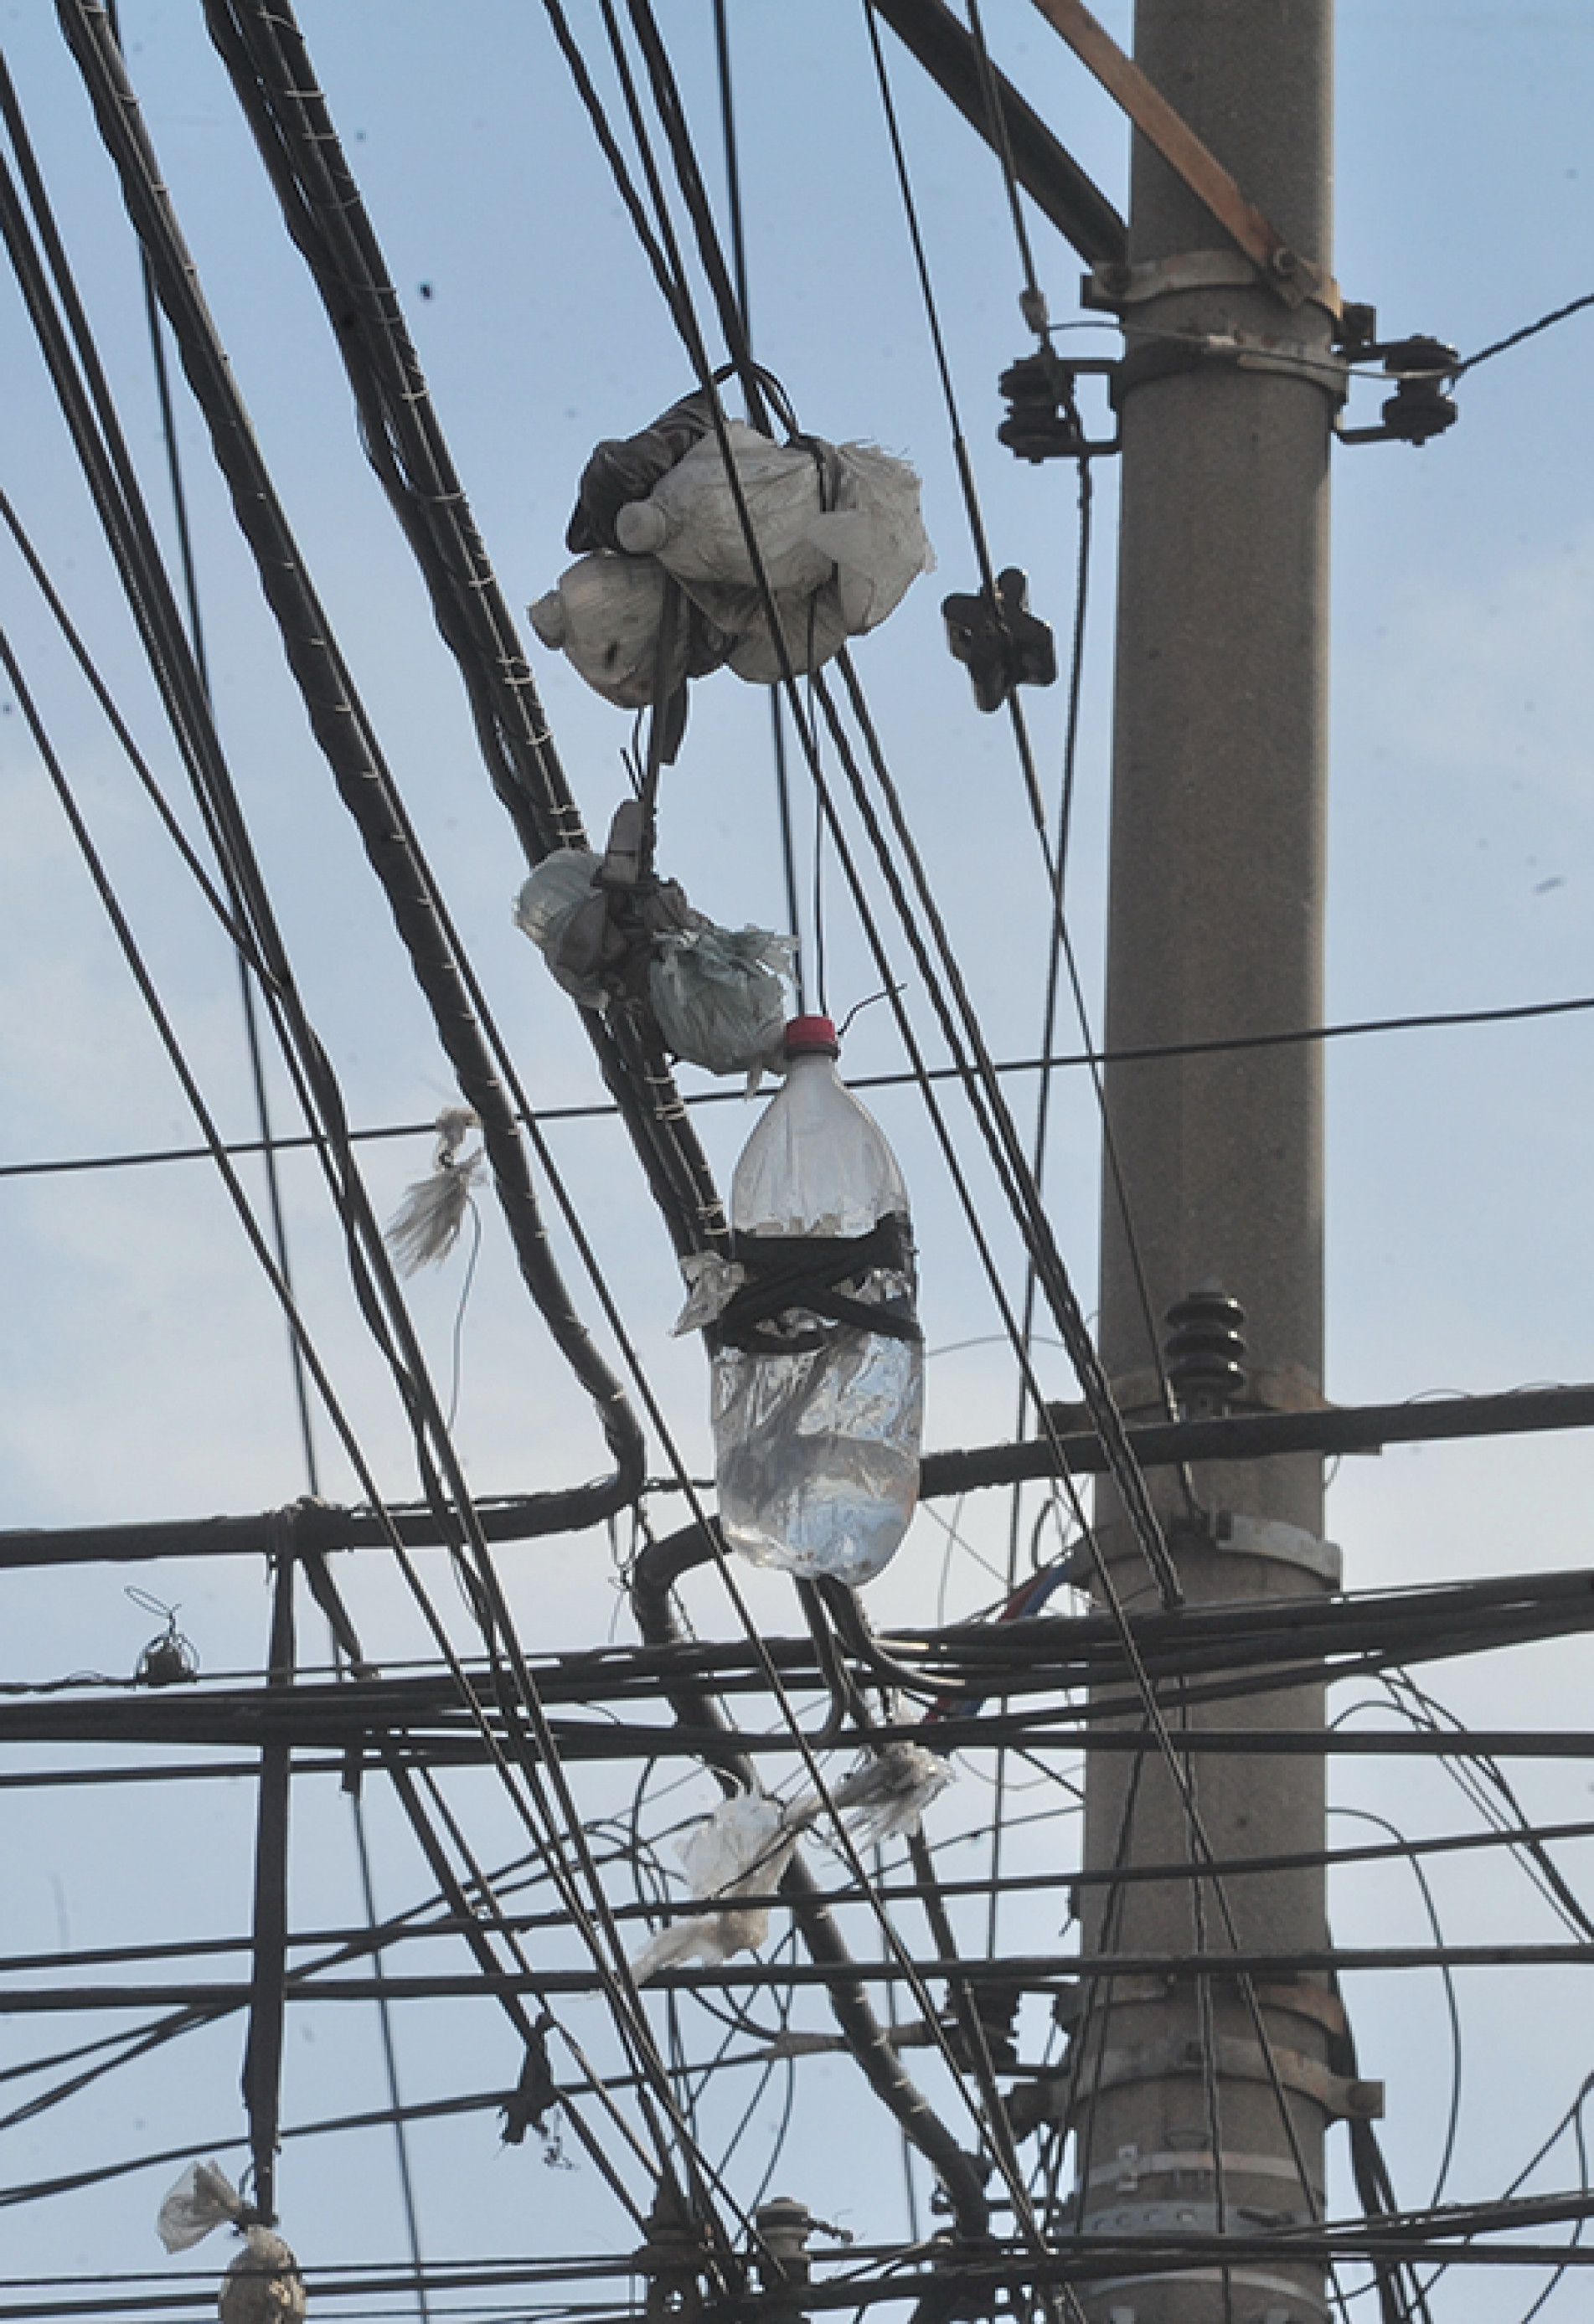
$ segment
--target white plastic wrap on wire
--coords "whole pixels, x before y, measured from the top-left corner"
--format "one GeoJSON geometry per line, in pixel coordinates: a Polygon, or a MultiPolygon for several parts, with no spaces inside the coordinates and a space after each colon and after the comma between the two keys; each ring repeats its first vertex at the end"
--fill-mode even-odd
{"type": "Polygon", "coordinates": [[[746,1074],[756,1083],[763,1071],[784,1071],[783,1041],[787,1006],[786,979],[792,973],[794,939],[752,927],[735,931],[709,924],[661,936],[649,974],[649,993],[664,1042],[675,1056],[718,1074],[746,1074]]]}
{"type": "Polygon", "coordinates": [[[432,1171],[427,1178],[411,1184],[386,1231],[386,1240],[402,1273],[409,1276],[447,1257],[457,1240],[471,1202],[473,1181],[486,1159],[481,1146],[465,1154],[461,1151],[471,1131],[479,1127],[478,1118],[469,1107],[443,1108],[434,1123],[437,1138],[432,1171]]]}
{"type": "MultiPolygon", "coordinates": [[[[954,1778],[950,1765],[941,1755],[908,1741],[896,1741],[874,1747],[840,1783],[831,1785],[830,1797],[855,1848],[865,1850],[897,1836],[912,1836],[918,1831],[923,1812],[954,1778]]],[[[788,1810],[788,1823],[811,1825],[819,1821],[823,1803],[815,1794],[806,1794],[788,1810]]]]}
{"type": "Polygon", "coordinates": [[[603,858],[585,849],[558,849],[537,865],[520,890],[513,914],[516,924],[541,951],[556,981],[583,1006],[599,1008],[606,998],[606,987],[595,974],[578,972],[561,957],[578,916],[599,897],[596,883],[603,858]]]}
{"type": "Polygon", "coordinates": [[[924,1811],[953,1779],[951,1766],[941,1755],[908,1741],[889,1742],[868,1754],[831,1794],[835,1804],[843,1812],[850,1836],[860,1849],[877,1846],[896,1836],[912,1837],[917,1832],[924,1811]]]}
{"type": "MultiPolygon", "coordinates": [[[[562,650],[584,679],[604,698],[622,708],[640,710],[653,702],[659,679],[658,647],[666,599],[666,573],[658,562],[598,550],[584,557],[564,573],[556,586],[529,608],[533,631],[546,646],[562,650]]],[[[668,659],[662,699],[674,695],[686,676],[687,630],[680,623],[668,659]]]]}
{"type": "Polygon", "coordinates": [[[723,449],[716,435],[704,434],[639,498],[620,506],[600,534],[618,543],[585,555],[530,612],[542,642],[563,651],[595,691],[631,710],[671,699],[686,679],[725,663],[748,683],[778,684],[788,664],[797,673],[821,668],[852,637],[873,629],[895,609],[917,575],[935,565],[920,515],[918,478],[908,464],[871,445],[811,439],[779,445],[740,420],[730,420],[723,449]],[[688,619],[676,621],[661,670],[658,645],[667,609],[667,577],[677,584],[688,604],[688,619]],[[760,568],[774,602],[781,638],[773,636],[760,568]]]}
{"type": "Polygon", "coordinates": [[[734,420],[725,433],[747,523],[718,438],[705,437],[659,480],[647,498],[620,510],[614,530],[623,549],[657,559],[717,627],[735,639],[729,667],[750,683],[778,683],[783,659],[771,633],[748,533],[749,521],[793,669],[800,672],[823,666],[850,636],[878,626],[934,560],[919,514],[919,480],[907,463],[865,445],[779,445],[734,420]]]}
{"type": "Polygon", "coordinates": [[[659,1971],[694,1958],[716,1967],[738,1952],[758,1948],[769,1935],[769,1907],[739,1905],[732,1900],[742,1895],[769,1894],[777,1886],[789,1861],[798,1836],[779,1803],[751,1790],[728,1798],[680,1843],[677,1850],[695,1898],[720,1908],[672,1922],[650,1940],[632,1962],[632,1974],[640,1986],[659,1971]]]}
{"type": "Polygon", "coordinates": [[[157,2232],[169,2253],[191,2248],[221,2225],[232,2224],[244,2236],[244,2246],[229,2266],[218,2293],[218,2310],[223,2324],[299,2324],[307,2315],[306,2291],[295,2255],[279,2234],[255,2221],[246,2221],[247,2206],[214,2161],[190,2164],[165,2196],[157,2217],[157,2232]]]}

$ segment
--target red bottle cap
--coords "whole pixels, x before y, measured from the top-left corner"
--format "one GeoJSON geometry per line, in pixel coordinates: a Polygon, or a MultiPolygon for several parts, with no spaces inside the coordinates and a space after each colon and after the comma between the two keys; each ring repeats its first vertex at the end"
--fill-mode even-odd
{"type": "Polygon", "coordinates": [[[788,1059],[798,1055],[816,1052],[839,1056],[839,1044],[834,1021],[827,1017],[820,1015],[803,1015],[788,1020],[785,1028],[784,1047],[788,1059]]]}

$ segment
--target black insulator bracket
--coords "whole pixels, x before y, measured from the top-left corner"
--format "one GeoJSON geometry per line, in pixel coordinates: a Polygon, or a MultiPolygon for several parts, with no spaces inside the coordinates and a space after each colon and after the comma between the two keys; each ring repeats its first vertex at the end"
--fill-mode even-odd
{"type": "Polygon", "coordinates": [[[1395,393],[1383,403],[1381,425],[1352,429],[1336,425],[1338,438],[1347,444],[1396,440],[1422,446],[1451,427],[1459,416],[1457,404],[1445,391],[1459,373],[1460,360],[1456,347],[1424,335],[1389,342],[1376,342],[1352,349],[1353,359],[1381,358],[1386,375],[1395,383],[1395,393]]]}
{"type": "Polygon", "coordinates": [[[945,597],[942,607],[951,654],[969,669],[978,709],[988,714],[1001,708],[1018,685],[1050,686],[1058,675],[1055,642],[1050,625],[1028,610],[1027,576],[1020,568],[1008,567],[997,576],[994,589],[945,597]]]}
{"type": "Polygon", "coordinates": [[[1088,438],[1078,403],[1077,383],[1083,376],[1110,378],[1117,367],[1116,359],[1106,357],[1064,358],[1049,345],[1013,363],[999,378],[999,391],[1009,405],[1009,417],[998,426],[997,438],[1020,457],[1036,464],[1057,457],[1083,458],[1116,453],[1121,446],[1119,432],[1107,438],[1088,438]]]}

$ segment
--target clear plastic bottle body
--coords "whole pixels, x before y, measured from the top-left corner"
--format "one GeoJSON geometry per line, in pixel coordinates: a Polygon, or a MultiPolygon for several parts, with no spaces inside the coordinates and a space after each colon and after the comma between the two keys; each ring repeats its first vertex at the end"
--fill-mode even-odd
{"type": "MultiPolygon", "coordinates": [[[[922,1429],[923,1353],[917,1340],[870,1332],[799,1308],[785,1311],[757,1350],[723,1344],[714,1356],[713,1418],[721,1523],[728,1542],[753,1562],[809,1578],[826,1574],[857,1586],[881,1572],[906,1532],[916,1505],[922,1429]]],[[[862,1237],[889,1217],[899,1222],[903,1266],[871,1266],[837,1287],[864,1305],[911,1309],[914,1284],[906,1190],[883,1132],[840,1081],[831,1055],[794,1054],[787,1083],[748,1143],[733,1185],[732,1222],[739,1234],[793,1240],[862,1237]]]]}

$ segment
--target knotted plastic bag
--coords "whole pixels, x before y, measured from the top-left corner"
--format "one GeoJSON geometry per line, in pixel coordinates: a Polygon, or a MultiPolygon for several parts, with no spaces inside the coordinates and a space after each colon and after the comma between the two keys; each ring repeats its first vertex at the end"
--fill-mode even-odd
{"type": "Polygon", "coordinates": [[[668,585],[665,570],[652,559],[618,556],[601,549],[586,556],[567,570],[556,586],[529,608],[532,628],[543,644],[564,651],[579,674],[604,698],[622,708],[640,709],[676,694],[687,675],[688,624],[678,622],[661,673],[658,648],[668,585]]]}
{"type": "Polygon", "coordinates": [[[158,2234],[169,2254],[193,2247],[220,2225],[238,2222],[245,2208],[239,2194],[215,2162],[191,2163],[168,2192],[160,2208],[156,2224],[158,2234]]]}
{"type": "Polygon", "coordinates": [[[718,438],[705,437],[659,480],[647,498],[619,510],[614,536],[634,556],[656,558],[718,629],[733,637],[730,667],[748,682],[774,683],[782,676],[782,656],[770,630],[760,571],[775,604],[788,660],[799,672],[820,668],[852,636],[875,627],[896,607],[917,575],[935,563],[920,521],[918,480],[908,465],[872,447],[812,440],[779,446],[738,420],[725,429],[736,485],[718,438]]]}
{"type": "Polygon", "coordinates": [[[764,1070],[783,1071],[783,1044],[787,1003],[785,980],[791,974],[795,940],[751,926],[734,932],[709,923],[660,937],[649,976],[650,996],[664,1042],[674,1055],[717,1074],[746,1074],[757,1078],[764,1070]]]}
{"type": "Polygon", "coordinates": [[[656,483],[712,428],[710,398],[699,390],[677,401],[642,430],[629,438],[601,441],[594,448],[581,476],[576,505],[567,533],[567,545],[572,552],[619,548],[613,524],[621,507],[645,497],[656,483]]]}
{"type": "Polygon", "coordinates": [[[606,943],[609,920],[607,900],[596,885],[603,858],[585,849],[560,849],[544,858],[523,884],[514,908],[515,923],[538,945],[557,983],[585,1007],[601,1007],[609,993],[603,973],[610,954],[618,959],[624,947],[617,934],[613,947],[606,943]]]}
{"type": "Polygon", "coordinates": [[[735,931],[719,927],[690,906],[677,883],[663,881],[615,892],[599,882],[606,860],[587,850],[560,850],[544,859],[523,885],[513,913],[517,923],[540,949],[556,980],[585,1007],[602,1007],[608,1000],[640,988],[627,972],[634,950],[645,958],[647,991],[665,1044],[674,1056],[716,1074],[751,1074],[780,1069],[786,996],[782,980],[790,974],[794,940],[754,927],[735,931]]]}
{"type": "Polygon", "coordinates": [[[779,1802],[750,1790],[727,1799],[679,1844],[678,1853],[694,1895],[704,1903],[727,1899],[718,1910],[677,1920],[656,1934],[635,1959],[631,1970],[639,1986],[662,1969],[696,1957],[711,1967],[761,1944],[768,1935],[769,1914],[767,1906],[739,1906],[729,1901],[741,1895],[769,1894],[779,1885],[798,1838],[779,1802]]]}
{"type": "Polygon", "coordinates": [[[300,2324],[307,2314],[306,2291],[294,2255],[284,2240],[272,2230],[253,2224],[244,2230],[244,2247],[230,2264],[217,2297],[221,2324],[300,2324]]]}
{"type": "Polygon", "coordinates": [[[218,2293],[218,2310],[223,2324],[300,2324],[307,2313],[306,2289],[293,2252],[280,2236],[256,2220],[247,2220],[247,2206],[215,2161],[190,2164],[164,2197],[157,2218],[157,2232],[169,2253],[193,2247],[220,2225],[232,2223],[244,2236],[244,2246],[228,2268],[218,2293]]]}

